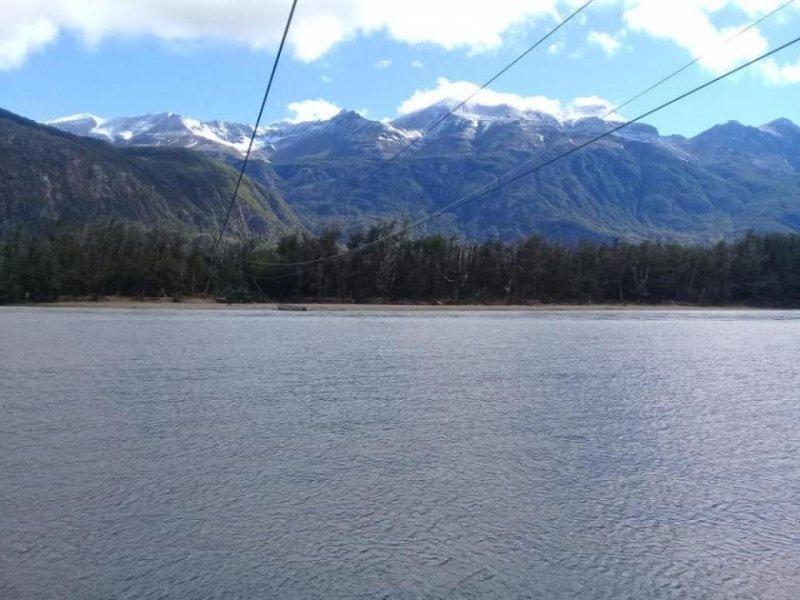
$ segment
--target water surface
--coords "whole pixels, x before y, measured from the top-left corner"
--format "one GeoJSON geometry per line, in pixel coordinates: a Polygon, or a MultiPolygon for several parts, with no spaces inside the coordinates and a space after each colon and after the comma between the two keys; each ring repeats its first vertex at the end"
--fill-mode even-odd
{"type": "Polygon", "coordinates": [[[0,598],[214,598],[797,598],[800,578],[800,315],[780,312],[475,313],[305,314],[233,312],[0,309],[0,598]]]}

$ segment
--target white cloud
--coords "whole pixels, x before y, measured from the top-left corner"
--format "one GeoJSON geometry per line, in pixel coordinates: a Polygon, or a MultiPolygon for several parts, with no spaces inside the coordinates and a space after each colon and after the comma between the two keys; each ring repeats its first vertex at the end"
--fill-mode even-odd
{"type": "Polygon", "coordinates": [[[8,70],[20,67],[30,53],[43,47],[55,40],[58,34],[58,28],[46,19],[30,19],[15,26],[11,23],[5,22],[0,17],[0,70],[8,70]]]}
{"type": "MultiPolygon", "coordinates": [[[[210,41],[238,44],[255,49],[274,49],[278,44],[288,10],[288,0],[0,0],[0,71],[18,68],[32,53],[43,48],[62,35],[74,36],[91,45],[108,39],[149,37],[180,46],[188,42],[203,43],[210,41]]],[[[432,44],[448,50],[465,50],[471,53],[497,49],[511,30],[544,20],[549,24],[573,11],[584,0],[495,0],[491,2],[467,2],[456,0],[303,0],[297,10],[289,41],[294,58],[308,62],[319,60],[337,44],[360,36],[381,33],[396,41],[409,44],[432,44]]],[[[622,9],[625,30],[676,44],[693,56],[705,55],[702,65],[717,75],[764,52],[770,45],[762,29],[754,29],[721,48],[723,42],[757,17],[777,8],[786,0],[599,0],[575,23],[593,22],[601,7],[615,6],[622,9]]],[[[795,65],[777,62],[756,68],[769,84],[794,82],[795,65]]],[[[609,34],[594,32],[594,41],[612,53],[620,34],[603,38],[609,34]]],[[[799,1],[781,13],[781,18],[797,17],[799,1]]],[[[558,41],[547,48],[552,54],[562,51],[558,41]]]]}
{"type": "Polygon", "coordinates": [[[395,39],[411,43],[435,43],[449,50],[462,47],[477,51],[493,49],[501,45],[502,35],[511,27],[536,18],[556,16],[557,5],[565,3],[554,0],[496,0],[492,2],[472,2],[466,3],[461,0],[406,0],[390,2],[385,1],[363,0],[368,15],[366,20],[374,30],[385,29],[395,39]]]}
{"type": "Polygon", "coordinates": [[[374,67],[378,69],[385,69],[389,68],[392,64],[393,62],[392,60],[387,58],[388,59],[382,59],[378,61],[374,64],[374,67]]]}
{"type": "MultiPolygon", "coordinates": [[[[29,54],[53,40],[61,31],[76,35],[91,45],[108,38],[150,36],[171,42],[213,40],[242,44],[257,49],[275,47],[281,35],[289,3],[283,0],[3,0],[0,4],[0,68],[7,69],[18,67],[29,54]]],[[[496,0],[490,3],[469,3],[466,7],[463,0],[406,0],[398,1],[352,0],[304,0],[298,7],[289,42],[297,59],[313,62],[323,56],[336,44],[359,35],[385,32],[392,39],[409,44],[432,43],[450,50],[462,48],[472,51],[492,50],[501,45],[504,34],[512,27],[542,18],[554,19],[558,5],[572,6],[577,0],[496,0]]]]}
{"type": "Polygon", "coordinates": [[[761,69],[768,82],[774,85],[786,85],[800,83],[800,62],[792,64],[780,65],[775,60],[767,59],[761,65],[761,69]]]}
{"type": "MultiPolygon", "coordinates": [[[[577,98],[563,106],[559,100],[541,96],[522,96],[517,94],[499,92],[489,89],[480,91],[471,101],[472,105],[495,106],[506,105],[521,111],[533,111],[549,114],[561,120],[565,120],[604,115],[615,107],[610,102],[596,96],[577,98]]],[[[402,103],[398,109],[399,115],[406,115],[445,100],[463,101],[481,88],[476,84],[464,81],[452,82],[444,78],[439,78],[435,89],[417,90],[409,99],[402,103]]]]}
{"type": "Polygon", "coordinates": [[[737,0],[729,3],[737,7],[745,12],[749,17],[757,17],[775,9],[782,4],[784,4],[786,0],[737,0]]]}
{"type": "Polygon", "coordinates": [[[321,77],[321,81],[327,84],[329,84],[333,82],[333,78],[331,76],[327,75],[322,75],[321,77]]]}
{"type": "Polygon", "coordinates": [[[310,99],[307,100],[290,103],[287,108],[293,114],[285,120],[291,123],[298,123],[325,120],[332,118],[341,112],[340,108],[331,102],[321,99],[310,99]]]}
{"type": "MultiPolygon", "coordinates": [[[[429,90],[417,90],[409,99],[402,103],[398,110],[399,114],[403,115],[408,114],[445,100],[463,100],[478,90],[480,86],[467,81],[451,82],[445,78],[438,78],[437,87],[429,90]]],[[[472,102],[487,106],[508,105],[521,110],[538,110],[552,114],[560,111],[560,105],[559,101],[539,96],[535,97],[524,97],[510,93],[502,93],[487,89],[479,93],[472,102]]]]}
{"type": "Polygon", "coordinates": [[[591,31],[587,38],[588,42],[599,47],[606,56],[614,56],[621,48],[623,44],[610,34],[603,32],[595,31],[591,31]]]}
{"type": "Polygon", "coordinates": [[[425,67],[423,62],[420,60],[415,60],[410,63],[412,67],[413,68],[421,70],[424,70],[425,67]]]}
{"type": "Polygon", "coordinates": [[[700,64],[715,74],[721,74],[742,63],[752,59],[767,51],[770,43],[758,28],[752,29],[731,42],[725,43],[751,22],[753,18],[767,13],[781,4],[781,0],[626,0],[624,19],[630,30],[656,38],[670,41],[685,49],[694,57],[704,57],[700,64]],[[741,13],[741,22],[734,27],[720,28],[714,22],[713,16],[723,11],[732,9],[741,13]]]}
{"type": "Polygon", "coordinates": [[[549,45],[547,49],[548,54],[552,55],[556,55],[561,53],[565,48],[565,44],[562,40],[549,45]]]}
{"type": "MultiPolygon", "coordinates": [[[[311,62],[323,56],[335,45],[348,37],[348,32],[344,23],[333,15],[321,13],[308,16],[304,18],[300,17],[293,25],[291,43],[294,48],[296,58],[306,62],[311,62]]],[[[268,39],[266,30],[249,44],[256,48],[274,44],[276,38],[268,39]]],[[[265,1],[264,9],[269,4],[273,3],[265,1]]],[[[277,12],[273,7],[272,11],[275,15],[277,12]]],[[[258,24],[262,27],[264,20],[258,24]]]]}

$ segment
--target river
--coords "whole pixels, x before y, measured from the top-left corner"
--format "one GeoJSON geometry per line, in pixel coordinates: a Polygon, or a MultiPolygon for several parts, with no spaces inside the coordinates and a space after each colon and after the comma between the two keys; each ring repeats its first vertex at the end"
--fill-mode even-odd
{"type": "Polygon", "coordinates": [[[800,313],[730,311],[313,313],[32,309],[7,308],[0,310],[0,593],[3,599],[252,598],[563,598],[588,599],[745,598],[795,599],[800,587],[800,313]]]}

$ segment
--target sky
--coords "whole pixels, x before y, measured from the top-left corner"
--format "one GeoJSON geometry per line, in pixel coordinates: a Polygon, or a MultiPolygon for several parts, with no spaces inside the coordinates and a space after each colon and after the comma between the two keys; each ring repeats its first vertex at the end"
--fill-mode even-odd
{"type": "MultiPolygon", "coordinates": [[[[1,0],[0,5],[0,107],[39,121],[86,112],[107,118],[169,111],[204,120],[220,119],[244,123],[253,123],[291,3],[287,0],[1,0]]],[[[265,122],[314,120],[331,117],[342,109],[356,110],[371,119],[392,119],[447,97],[461,100],[586,1],[572,0],[300,0],[286,49],[265,114],[265,122]]],[[[732,36],[787,0],[596,0],[573,21],[477,96],[475,101],[541,109],[565,118],[615,107],[695,57],[704,57],[697,65],[623,110],[622,117],[632,118],[800,35],[800,0],[731,42],[732,36]]],[[[800,50],[799,44],[647,120],[666,134],[693,135],[730,119],[754,126],[785,116],[800,124],[800,50]]]]}

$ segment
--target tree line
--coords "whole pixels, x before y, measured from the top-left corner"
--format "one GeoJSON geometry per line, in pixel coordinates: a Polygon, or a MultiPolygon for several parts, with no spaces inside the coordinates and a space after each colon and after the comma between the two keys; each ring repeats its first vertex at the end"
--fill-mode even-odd
{"type": "Polygon", "coordinates": [[[217,255],[213,256],[213,237],[113,223],[72,230],[55,230],[43,235],[8,234],[0,239],[0,303],[55,301],[60,298],[101,298],[106,296],[186,298],[208,294],[233,303],[262,300],[470,304],[483,303],[612,303],[770,306],[775,307],[800,307],[800,234],[747,234],[733,242],[721,242],[711,245],[682,245],[669,243],[583,242],[572,246],[534,236],[514,242],[489,241],[473,242],[437,235],[421,237],[397,236],[335,259],[301,268],[280,265],[336,256],[377,240],[396,229],[393,223],[378,225],[343,238],[339,230],[330,228],[319,235],[294,234],[270,246],[257,239],[227,240],[217,255]]]}

